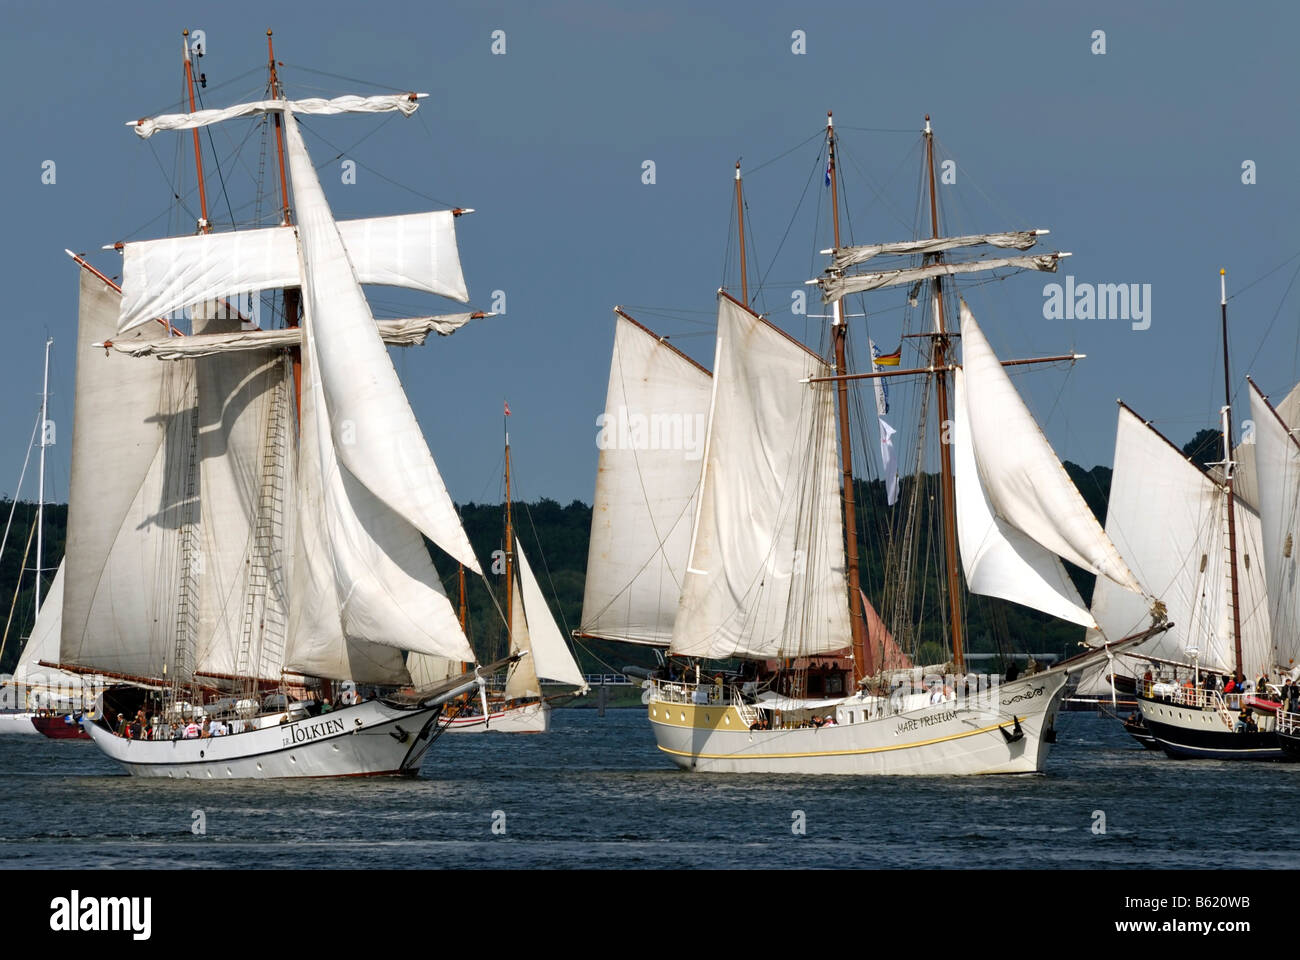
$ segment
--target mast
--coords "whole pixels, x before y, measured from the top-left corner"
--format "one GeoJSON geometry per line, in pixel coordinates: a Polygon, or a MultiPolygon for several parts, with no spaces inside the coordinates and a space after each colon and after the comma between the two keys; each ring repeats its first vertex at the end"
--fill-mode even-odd
{"type": "MultiPolygon", "coordinates": [[[[512,613],[513,591],[513,552],[514,540],[512,518],[510,479],[510,450],[508,429],[505,429],[505,501],[506,512],[505,535],[505,560],[506,590],[505,615],[508,635],[513,645],[513,627],[514,623],[512,613]]],[[[508,417],[508,404],[506,408],[508,417]]]]}
{"type": "MultiPolygon", "coordinates": [[[[200,204],[201,219],[197,225],[202,233],[207,233],[211,230],[206,201],[206,191],[201,154],[199,129],[196,125],[192,131],[200,204]]],[[[189,30],[184,28],[183,33],[184,65],[190,112],[196,112],[192,64],[188,38],[189,30]]]]}
{"type": "MultiPolygon", "coordinates": [[[[859,567],[852,462],[852,454],[847,382],[841,380],[836,383],[842,468],[842,488],[849,587],[850,626],[854,661],[854,686],[864,678],[866,662],[865,637],[859,567]]],[[[828,176],[830,180],[834,245],[840,247],[837,174],[834,149],[835,141],[832,112],[827,113],[828,176]]],[[[846,325],[841,310],[841,299],[833,302],[833,332],[835,367],[838,373],[846,373],[846,325]]]]}
{"type": "MultiPolygon", "coordinates": [[[[272,115],[275,128],[282,208],[282,226],[290,226],[291,220],[284,153],[283,132],[283,116],[276,110],[272,115]]],[[[300,288],[286,287],[284,291],[284,310],[286,327],[298,327],[301,295],[300,288]]],[[[283,93],[278,77],[272,39],[272,30],[268,28],[266,32],[267,38],[270,99],[283,99],[283,93]]],[[[300,347],[294,347],[290,350],[294,385],[295,409],[299,422],[301,417],[301,381],[302,367],[300,347]]]]}
{"type": "MultiPolygon", "coordinates": [[[[942,519],[951,630],[953,659],[957,673],[964,672],[963,626],[955,524],[955,486],[950,445],[941,434],[940,442],[942,519]]],[[[938,406],[938,422],[942,425],[948,422],[949,410],[946,354],[949,338],[945,325],[942,280],[936,276],[932,282],[936,309],[936,332],[933,338],[932,367],[937,368],[935,380],[938,406]]],[[[933,134],[928,113],[925,118],[925,131],[932,237],[939,238],[933,152],[933,134]]],[[[935,262],[943,261],[943,253],[935,254],[935,262]]]]}
{"type": "Polygon", "coordinates": [[[1237,561],[1235,519],[1235,504],[1232,453],[1231,389],[1230,384],[1228,332],[1226,306],[1226,270],[1221,268],[1221,317],[1224,364],[1225,402],[1221,412],[1223,425],[1224,449],[1224,467],[1226,478],[1226,495],[1228,526],[1229,570],[1236,679],[1239,684],[1243,680],[1237,561]]]}
{"type": "Polygon", "coordinates": [[[43,518],[44,496],[45,454],[47,444],[46,431],[48,408],[48,373],[50,348],[53,342],[53,338],[47,338],[45,349],[44,372],[40,426],[40,457],[38,495],[38,506],[36,528],[35,597],[35,614],[39,615],[41,604],[41,582],[43,547],[43,518]]]}
{"type": "Polygon", "coordinates": [[[747,292],[747,271],[745,245],[743,198],[743,191],[739,159],[735,166],[735,188],[737,208],[737,219],[739,243],[740,274],[741,278],[742,305],[748,308],[749,304],[747,292]]]}

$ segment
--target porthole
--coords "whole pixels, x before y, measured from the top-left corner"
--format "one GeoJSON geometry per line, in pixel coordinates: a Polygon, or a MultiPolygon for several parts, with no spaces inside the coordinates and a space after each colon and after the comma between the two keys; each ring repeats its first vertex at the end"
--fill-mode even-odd
{"type": "Polygon", "coordinates": [[[680,719],[683,724],[686,720],[686,716],[683,710],[681,713],[680,711],[680,719]]]}
{"type": "Polygon", "coordinates": [[[729,715],[724,715],[724,724],[729,725],[730,725],[730,719],[729,715]]]}

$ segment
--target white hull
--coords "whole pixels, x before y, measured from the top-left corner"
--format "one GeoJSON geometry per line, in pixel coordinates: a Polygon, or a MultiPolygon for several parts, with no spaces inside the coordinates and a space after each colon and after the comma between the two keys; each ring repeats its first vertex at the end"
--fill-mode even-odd
{"type": "Polygon", "coordinates": [[[881,775],[962,775],[1041,772],[1055,719],[1068,677],[1064,670],[1052,670],[997,686],[986,693],[866,718],[850,699],[835,710],[841,722],[819,728],[748,730],[739,709],[729,704],[696,704],[669,702],[652,696],[648,711],[659,749],[683,769],[706,772],[745,773],[881,775]]]}
{"type": "Polygon", "coordinates": [[[356,776],[417,773],[421,759],[432,741],[431,728],[440,708],[401,708],[373,699],[326,714],[223,737],[158,741],[122,739],[87,718],[82,722],[99,748],[136,776],[201,779],[217,779],[356,776]]]}
{"type": "Polygon", "coordinates": [[[22,712],[20,713],[0,713],[0,735],[40,735],[31,721],[34,715],[30,712],[22,712]]]}
{"type": "Polygon", "coordinates": [[[491,732],[514,733],[544,733],[550,730],[550,706],[544,701],[527,703],[502,710],[491,711],[488,715],[486,724],[482,714],[439,719],[439,723],[448,733],[478,733],[491,732]]]}

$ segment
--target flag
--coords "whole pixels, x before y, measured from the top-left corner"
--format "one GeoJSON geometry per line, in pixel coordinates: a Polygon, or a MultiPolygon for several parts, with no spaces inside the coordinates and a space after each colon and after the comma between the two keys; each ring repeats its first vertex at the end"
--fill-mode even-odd
{"type": "Polygon", "coordinates": [[[900,347],[890,354],[883,354],[873,353],[873,362],[879,366],[896,366],[900,365],[901,355],[901,344],[900,347]]]}
{"type": "Polygon", "coordinates": [[[833,159],[831,155],[828,155],[828,161],[826,169],[824,186],[829,188],[831,181],[831,174],[833,163],[833,159]]]}
{"type": "MultiPolygon", "coordinates": [[[[882,417],[888,414],[889,410],[888,388],[885,379],[877,377],[873,379],[878,415],[882,417]]],[[[869,339],[869,346],[871,351],[873,372],[878,372],[880,363],[879,351],[874,342],[869,339]]]]}
{"type": "Polygon", "coordinates": [[[899,487],[897,459],[894,452],[892,438],[897,431],[882,418],[879,418],[881,455],[882,459],[882,476],[886,485],[887,497],[887,504],[891,506],[897,501],[899,487]]]}
{"type": "Polygon", "coordinates": [[[509,417],[510,413],[510,409],[507,400],[504,403],[504,415],[509,417]]]}

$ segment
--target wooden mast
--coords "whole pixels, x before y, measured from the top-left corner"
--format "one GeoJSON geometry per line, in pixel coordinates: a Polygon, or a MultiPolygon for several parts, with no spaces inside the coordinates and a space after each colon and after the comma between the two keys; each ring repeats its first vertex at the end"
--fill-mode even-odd
{"type": "MultiPolygon", "coordinates": [[[[939,369],[935,378],[938,407],[938,421],[941,426],[940,446],[942,519],[951,630],[953,660],[958,673],[964,672],[963,626],[955,526],[955,489],[949,437],[944,435],[949,419],[949,412],[946,355],[949,339],[945,324],[942,280],[937,276],[932,282],[936,309],[936,335],[933,339],[932,366],[939,369]]],[[[934,170],[933,137],[929,114],[925,118],[925,131],[932,237],[939,238],[934,170]]],[[[943,261],[943,253],[935,255],[935,262],[943,261]]]]}
{"type": "Polygon", "coordinates": [[[1228,333],[1226,307],[1226,271],[1221,268],[1221,316],[1224,362],[1225,404],[1222,411],[1224,438],[1224,467],[1226,478],[1226,497],[1228,524],[1229,566],[1236,681],[1243,682],[1241,635],[1235,523],[1235,509],[1231,401],[1228,333]]]}
{"type": "MultiPolygon", "coordinates": [[[[866,676],[866,649],[858,553],[851,439],[847,383],[841,380],[836,383],[842,468],[842,488],[848,572],[850,622],[854,667],[854,687],[866,676]]],[[[840,249],[837,173],[835,159],[835,141],[832,112],[828,111],[826,132],[828,153],[828,176],[830,181],[834,247],[840,249]]],[[[833,302],[833,335],[836,372],[842,375],[846,370],[846,323],[842,314],[840,299],[833,302]]]]}
{"type": "MultiPolygon", "coordinates": [[[[206,191],[201,154],[199,130],[197,126],[192,129],[201,216],[198,226],[202,233],[209,233],[211,229],[206,202],[206,191]]],[[[192,64],[189,43],[189,30],[183,29],[184,64],[190,113],[196,112],[196,105],[192,64]]]]}
{"type": "MultiPolygon", "coordinates": [[[[513,618],[512,614],[513,592],[513,533],[510,478],[510,449],[508,427],[505,432],[505,504],[506,512],[505,535],[505,573],[506,577],[505,598],[505,615],[508,636],[513,647],[513,618]]],[[[508,405],[504,408],[508,411],[508,405]]]]}
{"type": "Polygon", "coordinates": [[[737,216],[742,303],[745,307],[749,306],[747,290],[747,273],[744,226],[743,191],[739,159],[735,166],[735,188],[737,208],[737,216]]]}
{"type": "MultiPolygon", "coordinates": [[[[273,111],[272,116],[275,129],[282,205],[282,226],[290,226],[291,219],[284,153],[282,118],[280,111],[273,111]]],[[[284,310],[286,327],[296,328],[299,324],[301,290],[297,287],[285,287],[284,292],[284,310]]],[[[268,28],[266,32],[267,38],[270,99],[283,99],[283,92],[278,77],[272,39],[272,30],[268,28]]],[[[292,347],[290,352],[294,385],[295,407],[298,423],[301,418],[301,347],[292,347]]]]}

